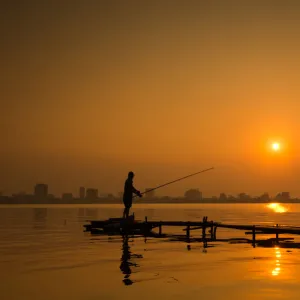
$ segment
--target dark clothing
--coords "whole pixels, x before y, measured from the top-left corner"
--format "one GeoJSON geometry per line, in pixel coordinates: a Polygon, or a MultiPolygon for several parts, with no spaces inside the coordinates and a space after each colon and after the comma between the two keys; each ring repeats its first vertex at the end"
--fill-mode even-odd
{"type": "Polygon", "coordinates": [[[123,201],[123,202],[126,208],[130,208],[132,205],[132,195],[133,193],[137,193],[137,190],[133,187],[133,183],[132,179],[128,178],[127,179],[125,182],[124,188],[123,201]]]}
{"type": "Polygon", "coordinates": [[[123,202],[125,207],[127,208],[131,208],[132,204],[132,199],[128,200],[130,199],[124,199],[123,197],[123,202]]]}

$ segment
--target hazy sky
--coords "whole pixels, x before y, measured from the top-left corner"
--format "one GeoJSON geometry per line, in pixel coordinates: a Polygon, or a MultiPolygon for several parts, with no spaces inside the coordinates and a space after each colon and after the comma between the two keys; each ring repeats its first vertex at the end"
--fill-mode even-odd
{"type": "Polygon", "coordinates": [[[97,187],[104,192],[117,192],[123,190],[123,182],[129,170],[136,171],[135,185],[142,190],[211,166],[217,169],[161,190],[159,194],[182,194],[186,188],[198,187],[207,195],[216,195],[222,192],[233,194],[243,191],[252,194],[259,194],[268,191],[272,194],[282,191],[289,191],[295,196],[300,196],[299,114],[300,110],[299,60],[300,46],[300,1],[252,1],[112,1],[12,1],[1,5],[1,107],[0,130],[1,138],[0,157],[0,189],[5,193],[20,191],[31,191],[35,182],[47,182],[51,192],[58,195],[63,191],[77,192],[79,186],[97,187]],[[281,140],[282,150],[277,153],[269,152],[269,142],[281,140]]]}

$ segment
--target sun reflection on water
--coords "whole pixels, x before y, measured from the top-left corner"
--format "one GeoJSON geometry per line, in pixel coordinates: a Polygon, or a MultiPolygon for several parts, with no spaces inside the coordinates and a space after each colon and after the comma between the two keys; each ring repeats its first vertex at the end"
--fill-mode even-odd
{"type": "Polygon", "coordinates": [[[271,209],[275,212],[278,213],[282,213],[287,212],[287,208],[282,205],[278,203],[269,203],[267,207],[271,209]]]}
{"type": "Polygon", "coordinates": [[[273,248],[275,249],[276,259],[276,266],[272,271],[272,276],[277,276],[279,275],[281,270],[280,266],[280,262],[279,258],[281,258],[281,255],[280,248],[278,247],[273,248]]]}

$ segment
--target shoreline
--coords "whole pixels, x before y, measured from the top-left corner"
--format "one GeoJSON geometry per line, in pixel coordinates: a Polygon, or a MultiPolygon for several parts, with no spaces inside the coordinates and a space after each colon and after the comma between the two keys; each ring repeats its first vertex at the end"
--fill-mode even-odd
{"type": "MultiPolygon", "coordinates": [[[[22,201],[9,201],[5,202],[0,202],[0,206],[3,205],[120,205],[124,206],[122,201],[105,201],[97,202],[92,201],[84,202],[82,201],[78,202],[52,201],[51,202],[47,201],[22,202],[22,201]]],[[[285,202],[279,201],[274,200],[274,201],[263,202],[261,201],[245,202],[229,201],[225,202],[199,201],[184,201],[173,201],[167,202],[153,201],[133,202],[134,205],[151,204],[269,204],[273,203],[284,204],[300,204],[300,200],[296,202],[294,201],[285,202]]]]}

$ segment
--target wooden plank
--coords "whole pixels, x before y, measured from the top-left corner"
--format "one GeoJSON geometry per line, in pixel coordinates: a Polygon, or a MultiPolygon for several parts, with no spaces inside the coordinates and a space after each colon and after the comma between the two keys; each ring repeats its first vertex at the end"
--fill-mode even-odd
{"type": "MultiPolygon", "coordinates": [[[[134,219],[125,220],[121,218],[112,218],[107,220],[89,220],[90,224],[84,226],[88,229],[93,228],[103,228],[108,225],[113,224],[119,224],[126,225],[130,224],[136,228],[143,227],[146,223],[148,228],[154,228],[163,226],[186,227],[182,230],[186,230],[189,225],[189,230],[201,229],[204,227],[217,227],[229,229],[244,230],[248,232],[253,232],[253,225],[231,224],[227,224],[215,222],[211,222],[193,221],[150,221],[147,219],[144,221],[132,220],[134,219]]],[[[268,233],[279,234],[295,234],[300,235],[300,227],[284,226],[281,227],[256,225],[255,228],[255,232],[258,234],[268,233]]]]}

